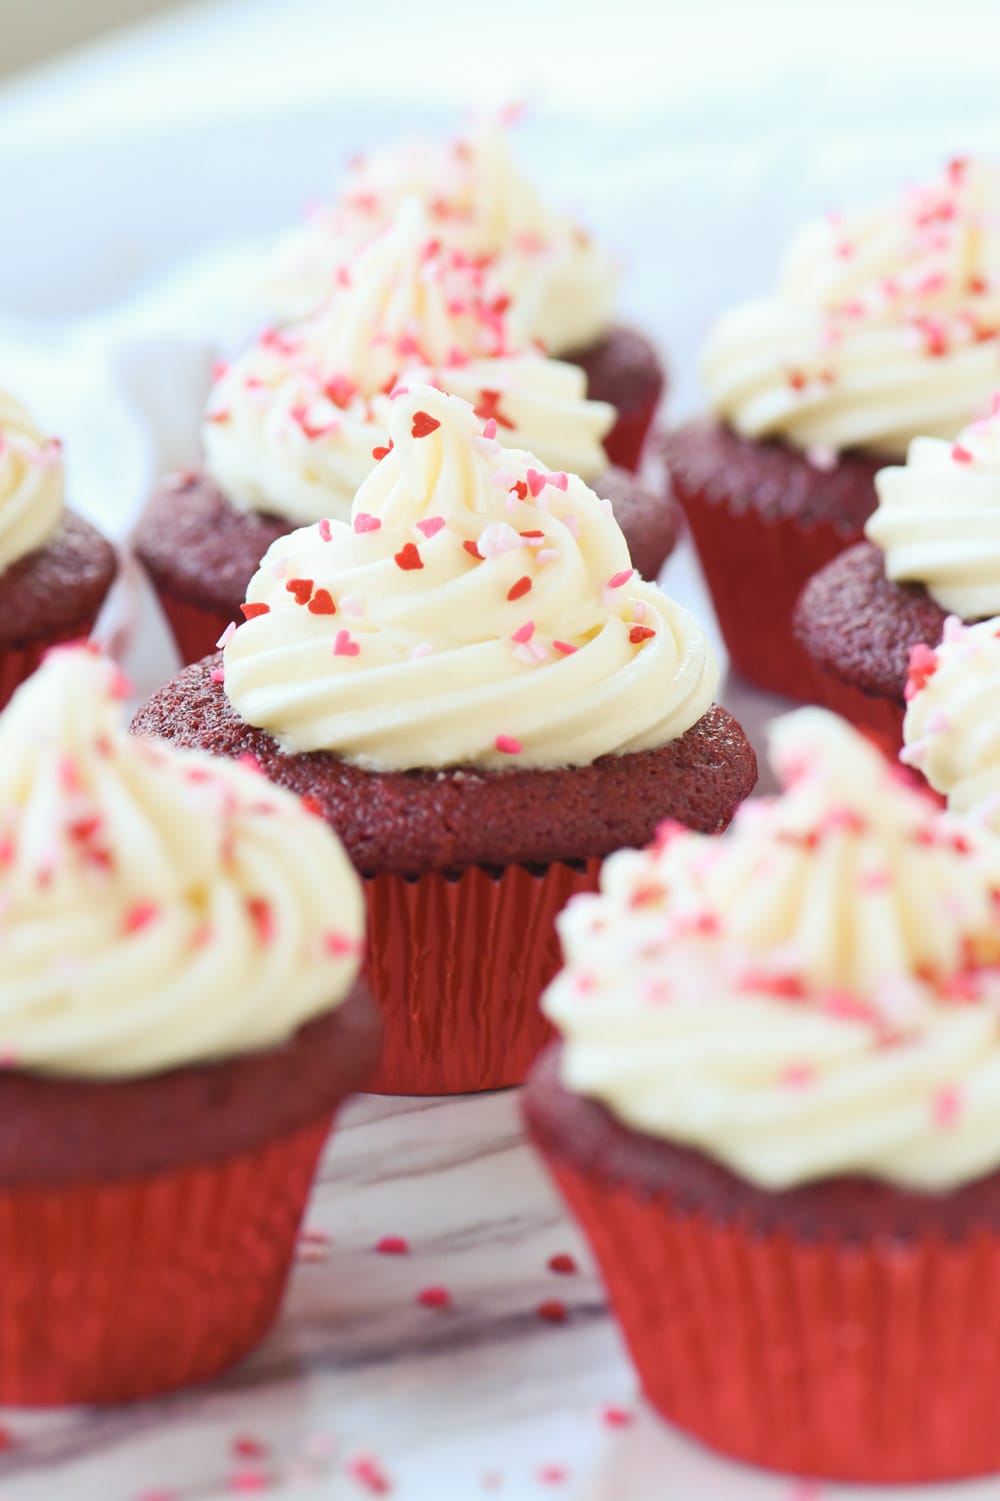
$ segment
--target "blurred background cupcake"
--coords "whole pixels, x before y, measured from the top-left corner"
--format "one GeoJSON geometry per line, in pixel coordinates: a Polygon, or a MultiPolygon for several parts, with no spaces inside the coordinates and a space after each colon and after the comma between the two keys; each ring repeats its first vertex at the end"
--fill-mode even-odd
{"type": "Polygon", "coordinates": [[[576,898],[559,921],[566,963],[543,1004],[564,1037],[541,1061],[525,1095],[528,1126],[592,1244],[646,1395],[665,1416],[714,1448],[764,1466],[843,1480],[907,1483],[995,1471],[1000,1465],[1000,1438],[983,1416],[1000,1372],[1000,1312],[987,1290],[1000,1272],[1000,1113],[997,1106],[1000,951],[995,910],[996,837],[942,813],[843,721],[812,707],[774,722],[771,755],[785,791],[775,799],[747,803],[721,839],[666,829],[653,850],[615,855],[603,866],[600,895],[576,898]]]}
{"type": "Polygon", "coordinates": [[[788,249],[775,294],[735,308],[717,321],[704,348],[701,370],[713,413],[672,431],[665,446],[674,494],[685,509],[732,662],[753,684],[795,697],[809,698],[814,674],[789,625],[796,600],[807,578],[859,537],[876,501],[874,474],[920,434],[949,440],[984,409],[997,382],[1000,321],[1000,169],[993,161],[955,159],[936,181],[908,188],[872,209],[831,214],[802,228],[788,249]]]}
{"type": "Polygon", "coordinates": [[[532,454],[503,448],[468,402],[416,385],[391,400],[382,457],[355,497],[350,522],[325,520],[274,542],[249,588],[245,624],[230,634],[223,657],[189,668],[146,703],[133,727],[228,756],[255,754],[268,776],[310,797],[343,839],[365,881],[369,910],[368,974],[385,1016],[385,1046],[375,1087],[390,1093],[457,1092],[519,1083],[548,1034],[536,997],[556,968],[554,914],[573,891],[592,888],[598,859],[615,848],[645,843],[665,817],[711,832],[724,826],[756,780],[754,755],[737,722],[712,703],[719,671],[703,632],[686,612],[636,574],[610,507],[574,476],[546,470],[532,454]]]}
{"type": "Polygon", "coordinates": [[[254,769],[127,736],[123,720],[123,684],[115,666],[82,648],[59,648],[18,692],[0,719],[0,1005],[3,1070],[0,1076],[0,1401],[33,1404],[125,1401],[204,1380],[241,1358],[263,1337],[277,1313],[315,1166],[337,1105],[366,1079],[377,1053],[378,1019],[357,981],[365,917],[359,884],[336,837],[288,793],[267,783],[254,769]]]}
{"type": "Polygon", "coordinates": [[[6,704],[19,684],[34,671],[46,651],[57,642],[87,637],[92,631],[116,573],[115,553],[108,542],[86,521],[65,508],[65,468],[60,440],[45,436],[19,402],[0,389],[0,709],[6,704]]]}

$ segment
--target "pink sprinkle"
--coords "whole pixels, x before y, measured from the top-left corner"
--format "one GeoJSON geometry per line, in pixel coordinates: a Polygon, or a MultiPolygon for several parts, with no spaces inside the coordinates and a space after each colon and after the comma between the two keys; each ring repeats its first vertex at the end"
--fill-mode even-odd
{"type": "Polygon", "coordinates": [[[347,1472],[360,1486],[370,1494],[383,1495],[391,1493],[393,1489],[393,1484],[375,1456],[359,1456],[348,1463],[347,1472]]]}
{"type": "Polygon", "coordinates": [[[779,1082],[781,1086],[792,1089],[804,1088],[814,1082],[817,1073],[813,1066],[805,1063],[789,1064],[782,1070],[779,1076],[779,1082]]]}
{"type": "Polygon", "coordinates": [[[135,1497],[135,1501],[179,1501],[179,1494],[175,1491],[159,1488],[155,1488],[150,1490],[145,1490],[135,1497]]]}
{"type": "Polygon", "coordinates": [[[213,668],[210,674],[210,678],[213,683],[220,684],[224,684],[225,678],[225,673],[222,667],[213,668]]]}
{"type": "Polygon", "coordinates": [[[486,421],[483,431],[483,436],[490,441],[496,439],[497,431],[497,423],[495,418],[491,418],[486,421]]]}
{"type": "Polygon", "coordinates": [[[452,1306],[452,1297],[448,1289],[442,1286],[429,1286],[419,1291],[416,1300],[419,1305],[431,1309],[444,1309],[452,1306]]]}
{"type": "Polygon", "coordinates": [[[503,1478],[501,1472],[494,1470],[487,1470],[482,1477],[482,1489],[489,1491],[495,1491],[501,1488],[503,1482],[503,1478]]]}
{"type": "Polygon", "coordinates": [[[495,749],[502,754],[516,755],[521,753],[523,748],[521,742],[515,738],[507,735],[498,735],[495,741],[495,749]]]}
{"type": "Polygon", "coordinates": [[[273,910],[267,899],[260,897],[251,897],[246,900],[247,911],[255,930],[258,942],[266,947],[274,941],[276,926],[273,910]]]}
{"type": "Polygon", "coordinates": [[[961,1106],[961,1094],[959,1088],[953,1085],[944,1086],[937,1091],[932,1100],[932,1115],[935,1125],[941,1128],[946,1128],[954,1124],[960,1112],[961,1106]]]}
{"type": "Polygon", "coordinates": [[[357,595],[344,595],[340,602],[341,612],[353,618],[363,618],[366,613],[366,605],[364,599],[357,595]]]}
{"type": "Polygon", "coordinates": [[[325,542],[330,542],[332,539],[332,532],[330,520],[325,517],[318,522],[318,532],[321,539],[325,542]]]}
{"type": "Polygon", "coordinates": [[[130,935],[140,932],[156,920],[159,914],[158,906],[151,902],[140,902],[131,907],[126,913],[123,921],[122,928],[123,934],[130,935]]]}
{"type": "Polygon", "coordinates": [[[888,888],[891,884],[891,875],[888,869],[873,869],[862,873],[859,882],[859,887],[862,891],[871,892],[888,888]]]}
{"type": "Polygon", "coordinates": [[[356,957],[363,953],[364,946],[362,942],[333,928],[325,935],[324,946],[327,954],[334,958],[347,957],[356,957]]]}
{"type": "Polygon", "coordinates": [[[560,555],[557,549],[548,548],[544,548],[536,553],[535,557],[536,563],[540,566],[544,566],[557,560],[560,555]]]}
{"type": "Polygon", "coordinates": [[[520,644],[529,642],[534,634],[536,628],[534,620],[529,620],[522,625],[517,631],[512,634],[511,639],[514,642],[520,644]]]}
{"type": "Polygon", "coordinates": [[[541,1467],[537,1472],[539,1482],[545,1485],[557,1485],[565,1483],[569,1477],[569,1472],[566,1467],[554,1464],[549,1464],[541,1467]]]}
{"type": "Polygon", "coordinates": [[[537,498],[545,487],[547,481],[546,476],[533,468],[528,468],[526,476],[526,480],[530,493],[533,498],[537,498]]]}
{"type": "Polygon", "coordinates": [[[973,462],[973,454],[966,448],[957,442],[952,446],[951,453],[951,457],[954,462],[962,464],[967,464],[973,462]]]}
{"type": "Polygon", "coordinates": [[[410,654],[410,660],[418,660],[432,654],[433,649],[431,643],[424,642],[417,645],[410,654]]]}
{"type": "Polygon", "coordinates": [[[263,1441],[251,1435],[240,1435],[233,1439],[230,1448],[235,1457],[242,1459],[258,1459],[264,1457],[269,1451],[269,1446],[263,1441]]]}
{"type": "Polygon", "coordinates": [[[444,517],[438,516],[422,519],[416,523],[416,527],[425,537],[430,538],[435,535],[447,525],[446,521],[444,517]]]}
{"type": "Polygon", "coordinates": [[[236,623],[231,620],[216,643],[217,649],[224,649],[232,638],[237,629],[236,623]]]}
{"type": "Polygon", "coordinates": [[[353,525],[355,532],[360,534],[379,530],[382,524],[380,519],[368,513],[361,512],[354,519],[353,525]]]}
{"type": "Polygon", "coordinates": [[[263,776],[263,770],[259,760],[253,753],[245,752],[236,758],[236,763],[245,771],[251,774],[259,776],[263,776]]]}
{"type": "Polygon", "coordinates": [[[360,652],[360,643],[352,638],[349,631],[345,629],[340,629],[336,636],[333,648],[333,656],[356,657],[360,652]]]}
{"type": "Polygon", "coordinates": [[[552,642],[554,650],[564,655],[576,654],[578,648],[567,642],[557,639],[552,642]]]}
{"type": "Polygon", "coordinates": [[[566,492],[568,488],[568,476],[566,472],[559,471],[548,474],[548,483],[562,492],[566,492]]]}
{"type": "Polygon", "coordinates": [[[228,1484],[228,1488],[232,1493],[241,1494],[261,1493],[271,1488],[271,1479],[267,1472],[259,1467],[242,1469],[233,1473],[228,1484]]]}
{"type": "Polygon", "coordinates": [[[548,1259],[547,1266],[550,1271],[558,1275],[575,1275],[578,1271],[578,1266],[573,1256],[568,1253],[556,1253],[548,1259]]]}
{"type": "Polygon", "coordinates": [[[621,1428],[630,1426],[634,1420],[634,1416],[629,1410],[615,1406],[609,1405],[602,1410],[602,1422],[609,1428],[621,1428]]]}
{"type": "Polygon", "coordinates": [[[374,1250],[379,1254],[393,1256],[406,1255],[410,1253],[410,1243],[405,1237],[394,1235],[387,1235],[382,1237],[375,1243],[374,1250]]]}
{"type": "Polygon", "coordinates": [[[634,574],[634,569],[630,569],[621,571],[612,576],[608,581],[607,587],[611,589],[616,589],[622,587],[631,580],[634,574]]]}
{"type": "Polygon", "coordinates": [[[562,518],[564,524],[574,538],[579,538],[580,530],[578,518],[575,514],[571,514],[562,518]]]}
{"type": "Polygon", "coordinates": [[[803,1479],[793,1482],[789,1496],[789,1501],[820,1501],[823,1491],[821,1483],[812,1479],[803,1479]]]}

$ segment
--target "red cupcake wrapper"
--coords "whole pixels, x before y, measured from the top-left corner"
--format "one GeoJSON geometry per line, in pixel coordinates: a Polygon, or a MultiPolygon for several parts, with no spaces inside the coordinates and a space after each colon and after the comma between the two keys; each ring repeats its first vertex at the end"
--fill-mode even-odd
{"type": "Polygon", "coordinates": [[[888,698],[870,695],[824,671],[813,662],[812,688],[808,696],[810,702],[832,710],[874,740],[889,758],[896,759],[903,745],[903,724],[906,705],[888,698]]]}
{"type": "Polygon", "coordinates": [[[365,879],[368,919],[366,977],[383,1015],[383,1048],[380,1063],[369,1089],[377,1093],[407,1095],[452,1094],[489,1090],[521,1084],[553,1032],[538,1008],[539,995],[560,967],[555,917],[573,894],[595,890],[601,862],[593,859],[577,867],[555,862],[538,875],[521,866],[506,867],[499,876],[474,867],[451,879],[434,871],[413,879],[387,873],[365,879]]]}
{"type": "Polygon", "coordinates": [[[215,652],[218,641],[233,618],[229,615],[197,606],[157,588],[157,596],[171,631],[183,665],[192,664],[215,652]]]}
{"type": "Polygon", "coordinates": [[[677,488],[676,495],[684,508],[720,628],[733,666],[752,683],[767,690],[808,702],[815,688],[816,666],[792,634],[792,614],[799,596],[809,578],[851,544],[863,538],[863,531],[844,532],[827,522],[806,526],[791,518],[765,519],[752,511],[734,512],[723,502],[677,488]]]}
{"type": "Polygon", "coordinates": [[[590,1239],[646,1395],[665,1417],[715,1449],[756,1464],[805,1476],[885,1484],[975,1476],[1000,1469],[1000,1430],[992,1407],[1000,1382],[1000,1236],[982,1229],[957,1243],[932,1235],[867,1244],[801,1240],[785,1234],[756,1234],[739,1223],[724,1224],[677,1208],[667,1195],[644,1195],[558,1160],[549,1163],[560,1188],[590,1239]]]}
{"type": "Polygon", "coordinates": [[[660,393],[659,389],[649,401],[628,411],[620,412],[614,425],[602,442],[610,464],[635,472],[639,469],[644,446],[659,403],[660,393]]]}
{"type": "Polygon", "coordinates": [[[144,1177],[33,1188],[0,1189],[0,1403],[51,1405],[133,1400],[205,1380],[244,1357],[266,1333],[279,1307],[316,1163],[330,1126],[328,1116],[263,1148],[207,1164],[187,1166],[144,1177]]]}
{"type": "Polygon", "coordinates": [[[35,672],[49,651],[57,645],[88,638],[96,625],[98,616],[94,614],[75,628],[23,646],[0,649],[0,711],[4,708],[20,685],[35,672]]]}

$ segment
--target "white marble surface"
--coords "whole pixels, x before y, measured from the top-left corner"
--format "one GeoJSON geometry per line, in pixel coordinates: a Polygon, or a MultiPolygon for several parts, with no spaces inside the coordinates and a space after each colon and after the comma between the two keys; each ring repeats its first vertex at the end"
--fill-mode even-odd
{"type": "MultiPolygon", "coordinates": [[[[75,499],[122,537],[158,467],[190,456],[210,343],[192,336],[205,300],[143,292],[181,256],[278,226],[304,198],[327,187],[348,150],[415,120],[443,124],[460,106],[525,90],[543,107],[525,142],[536,169],[630,257],[627,304],[671,349],[678,411],[697,400],[693,352],[711,310],[763,281],[787,228],[807,210],[853,199],[960,149],[998,147],[995,69],[1000,16],[994,0],[960,0],[948,7],[851,1],[823,10],[782,0],[745,8],[734,0],[616,4],[612,46],[605,6],[508,0],[503,34],[532,38],[488,71],[464,65],[451,0],[424,0],[422,46],[382,47],[405,7],[360,7],[350,26],[328,0],[216,0],[0,91],[0,195],[4,203],[0,288],[0,366],[71,439],[75,499]]],[[[308,1210],[307,1227],[331,1237],[328,1256],[297,1262],[279,1324],[252,1360],[209,1388],[119,1411],[1,1412],[0,1501],[200,1501],[249,1494],[364,1501],[354,1461],[374,1455],[398,1501],[544,1501],[814,1501],[821,1491],[720,1461],[688,1443],[644,1408],[590,1260],[521,1136],[515,1093],[442,1102],[358,1100],[345,1113],[308,1210]],[[449,1310],[420,1307],[415,1294],[437,1284],[453,1294],[449,1310]],[[408,1257],[378,1256],[372,1245],[387,1233],[409,1239],[408,1257]],[[578,1275],[554,1276],[546,1261],[560,1251],[577,1258],[578,1275]],[[567,1305],[566,1323],[541,1321],[537,1306],[554,1297],[567,1305]],[[629,1425],[611,1429],[602,1416],[609,1404],[629,1413],[629,1425]]],[[[164,638],[148,614],[132,662],[145,689],[168,670],[164,638]]],[[[707,619],[698,577],[685,550],[668,568],[668,586],[707,619]]],[[[724,695],[755,736],[774,706],[731,682],[724,695]]],[[[1000,1501],[1000,1480],[924,1491],[929,1501],[1000,1501]]],[[[823,1487],[823,1501],[904,1494],[823,1487]]]]}

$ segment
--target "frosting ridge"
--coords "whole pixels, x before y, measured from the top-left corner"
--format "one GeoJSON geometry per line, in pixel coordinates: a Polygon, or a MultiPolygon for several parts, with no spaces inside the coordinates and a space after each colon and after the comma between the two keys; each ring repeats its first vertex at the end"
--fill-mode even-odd
{"type": "Polygon", "coordinates": [[[0,573],[18,560],[45,545],[58,530],[64,506],[64,468],[59,440],[45,437],[24,408],[12,397],[0,389],[0,573]]]}

